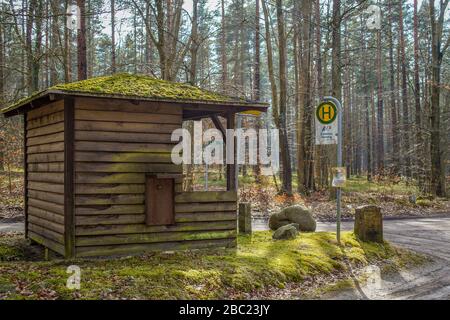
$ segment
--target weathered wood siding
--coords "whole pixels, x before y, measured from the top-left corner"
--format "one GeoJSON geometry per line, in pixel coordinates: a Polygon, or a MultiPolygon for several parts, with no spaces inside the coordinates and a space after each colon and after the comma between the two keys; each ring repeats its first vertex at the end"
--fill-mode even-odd
{"type": "Polygon", "coordinates": [[[75,99],[75,165],[75,243],[77,256],[90,256],[133,253],[148,250],[163,250],[231,245],[235,243],[236,231],[236,192],[182,193],[182,177],[175,179],[175,224],[168,226],[146,226],[145,221],[145,180],[147,174],[182,174],[182,166],[173,164],[171,160],[171,151],[176,142],[171,142],[171,131],[182,127],[182,107],[174,104],[142,102],[135,104],[122,100],[79,98],[75,99]]]}
{"type": "Polygon", "coordinates": [[[64,102],[60,100],[39,108],[29,111],[26,116],[25,144],[27,173],[26,178],[26,195],[27,224],[26,228],[29,238],[59,253],[64,254],[64,102]]]}

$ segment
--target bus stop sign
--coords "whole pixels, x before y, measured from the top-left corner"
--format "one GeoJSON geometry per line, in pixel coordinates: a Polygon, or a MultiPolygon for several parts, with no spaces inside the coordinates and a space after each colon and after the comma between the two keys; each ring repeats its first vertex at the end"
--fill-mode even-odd
{"type": "Polygon", "coordinates": [[[339,112],[337,106],[333,102],[329,101],[325,101],[320,104],[316,109],[315,116],[316,114],[316,122],[315,129],[316,145],[325,145],[336,144],[338,143],[337,139],[338,131],[338,125],[336,120],[339,112]]]}

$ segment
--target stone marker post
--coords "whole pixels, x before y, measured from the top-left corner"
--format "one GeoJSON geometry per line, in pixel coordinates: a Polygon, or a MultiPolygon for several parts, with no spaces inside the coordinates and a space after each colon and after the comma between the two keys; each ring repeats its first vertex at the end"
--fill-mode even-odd
{"type": "Polygon", "coordinates": [[[360,240],[365,241],[377,242],[379,243],[383,242],[383,221],[381,211],[379,207],[372,205],[367,206],[363,206],[356,209],[355,216],[354,233],[360,240]]]}
{"type": "Polygon", "coordinates": [[[251,234],[252,230],[251,221],[251,204],[249,203],[239,203],[239,214],[238,223],[239,233],[251,234]]]}

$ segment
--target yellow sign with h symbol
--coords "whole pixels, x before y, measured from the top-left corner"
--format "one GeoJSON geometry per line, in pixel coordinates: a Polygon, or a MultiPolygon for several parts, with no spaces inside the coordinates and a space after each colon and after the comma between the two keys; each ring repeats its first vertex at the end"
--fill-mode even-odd
{"type": "Polygon", "coordinates": [[[332,103],[328,101],[320,104],[316,109],[316,117],[321,124],[329,124],[333,123],[337,116],[337,107],[332,103]]]}

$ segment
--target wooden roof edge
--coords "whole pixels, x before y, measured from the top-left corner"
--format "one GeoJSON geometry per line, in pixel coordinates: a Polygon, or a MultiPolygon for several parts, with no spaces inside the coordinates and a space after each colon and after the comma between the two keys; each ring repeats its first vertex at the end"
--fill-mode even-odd
{"type": "Polygon", "coordinates": [[[59,97],[54,93],[48,92],[48,90],[43,91],[39,92],[30,97],[16,103],[11,106],[5,108],[0,110],[0,113],[4,115],[6,119],[7,118],[18,115],[22,114],[25,110],[30,109],[44,105],[63,97],[59,97]]]}
{"type": "Polygon", "coordinates": [[[36,94],[21,102],[20,101],[14,105],[0,110],[0,113],[3,113],[6,118],[23,113],[26,109],[34,107],[36,101],[40,101],[39,106],[64,97],[65,96],[100,98],[107,98],[127,100],[138,101],[161,102],[179,104],[201,105],[210,106],[228,106],[249,108],[249,110],[258,110],[264,112],[266,112],[270,104],[265,102],[249,101],[222,101],[200,100],[190,100],[182,99],[178,100],[157,98],[136,96],[106,94],[100,93],[98,94],[86,92],[68,91],[49,89],[47,89],[36,94]]]}

